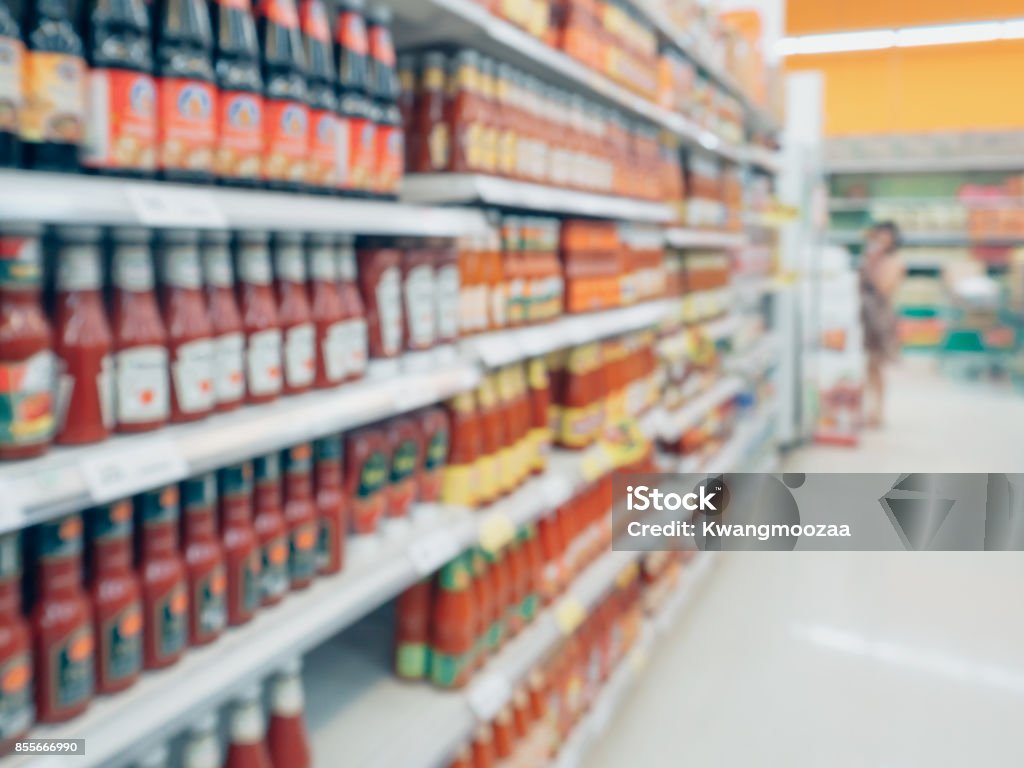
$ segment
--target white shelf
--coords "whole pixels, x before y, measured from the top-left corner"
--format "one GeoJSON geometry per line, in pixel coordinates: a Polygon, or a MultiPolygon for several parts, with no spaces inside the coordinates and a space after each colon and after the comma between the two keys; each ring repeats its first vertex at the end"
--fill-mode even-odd
{"type": "Polygon", "coordinates": [[[711,388],[691,401],[682,408],[676,411],[667,413],[664,421],[661,426],[660,438],[666,440],[675,440],[702,420],[709,411],[737,395],[744,387],[742,380],[737,377],[730,376],[722,379],[711,388]]]}
{"type": "Polygon", "coordinates": [[[872,158],[866,158],[835,160],[825,160],[825,174],[852,174],[932,173],[945,172],[994,171],[1024,171],[1024,159],[1019,155],[993,156],[952,156],[872,158]]]}
{"type": "MultiPolygon", "coordinates": [[[[1015,236],[1011,235],[975,236],[968,232],[955,232],[910,233],[901,235],[901,246],[906,247],[989,247],[1014,246],[1024,243],[1024,235],[1015,236]]],[[[829,242],[837,244],[861,244],[864,240],[864,233],[860,230],[853,231],[833,230],[828,232],[827,238],[829,242]]]]}
{"type": "Polygon", "coordinates": [[[566,317],[553,322],[528,327],[490,332],[469,337],[459,342],[460,351],[468,358],[480,360],[487,367],[497,367],[566,347],[585,343],[654,326],[666,318],[679,305],[679,300],[667,299],[647,302],[629,307],[566,317]]]}
{"type": "Polygon", "coordinates": [[[480,380],[477,366],[460,361],[439,365],[435,370],[385,379],[372,376],[359,382],[297,396],[284,397],[270,404],[249,406],[230,413],[213,415],[200,422],[170,426],[148,434],[117,436],[100,444],[52,449],[40,458],[0,465],[0,488],[3,500],[0,510],[0,531],[24,527],[57,515],[123,497],[305,441],[407,412],[445,399],[474,386],[480,380]]]}
{"type": "Polygon", "coordinates": [[[396,13],[395,36],[401,48],[413,48],[431,45],[460,43],[516,66],[561,87],[577,91],[581,90],[668,130],[678,136],[722,157],[739,162],[743,151],[680,115],[664,108],[614,82],[561,51],[551,47],[524,30],[492,14],[473,0],[395,0],[391,4],[396,13]]]}
{"type": "Polygon", "coordinates": [[[780,173],[783,167],[783,156],[781,152],[777,150],[772,150],[756,145],[745,145],[742,150],[742,156],[744,161],[749,164],[757,167],[774,174],[780,173]]]}
{"type": "Polygon", "coordinates": [[[329,765],[343,754],[347,764],[367,768],[433,768],[445,763],[461,745],[469,741],[481,717],[483,704],[496,711],[505,705],[514,687],[528,675],[564,635],[556,616],[562,600],[578,601],[588,613],[613,586],[620,571],[639,557],[639,553],[612,551],[595,561],[574,581],[560,601],[543,612],[477,674],[464,691],[441,691],[425,683],[405,683],[394,677],[392,670],[390,626],[384,622],[365,631],[371,636],[340,638],[316,654],[307,675],[308,699],[327,714],[311,720],[315,763],[329,765]],[[355,681],[359,692],[341,706],[332,702],[351,681],[355,681]],[[401,723],[401,738],[396,738],[393,725],[401,723]]]}
{"type": "Polygon", "coordinates": [[[664,223],[674,220],[676,214],[669,205],[617,196],[589,193],[484,175],[439,173],[435,174],[414,174],[406,177],[403,187],[403,198],[414,203],[474,203],[521,208],[545,212],[608,218],[627,221],[664,223]]]}
{"type": "Polygon", "coordinates": [[[737,249],[743,247],[747,242],[747,236],[741,233],[720,232],[681,228],[670,228],[665,231],[665,240],[668,245],[679,248],[737,249]]]}
{"type": "Polygon", "coordinates": [[[486,222],[480,210],[424,207],[390,202],[253,190],[107,178],[86,175],[0,170],[0,222],[20,222],[216,229],[350,233],[355,234],[438,237],[454,237],[484,231],[486,222]]]}
{"type": "MultiPolygon", "coordinates": [[[[145,674],[130,690],[95,701],[85,713],[64,725],[32,729],[31,738],[87,738],[88,752],[75,763],[80,768],[118,768],[130,764],[156,743],[168,739],[185,728],[198,715],[229,700],[245,686],[261,680],[281,662],[305,653],[383,604],[450,559],[452,555],[480,543],[488,530],[515,531],[565,502],[589,481],[584,468],[588,452],[552,451],[547,471],[497,503],[478,511],[441,507],[421,508],[406,535],[380,536],[378,549],[353,556],[342,574],[316,580],[308,590],[290,594],[281,605],[259,612],[249,624],[230,629],[210,647],[189,649],[181,661],[168,670],[145,674]]],[[[589,607],[603,594],[608,571],[636,553],[613,553],[582,575],[569,593],[589,607]]],[[[521,643],[517,640],[503,655],[502,670],[513,672],[521,643]]],[[[541,642],[550,636],[549,616],[530,628],[541,642]]],[[[30,763],[35,768],[59,768],[61,757],[30,763]]]]}

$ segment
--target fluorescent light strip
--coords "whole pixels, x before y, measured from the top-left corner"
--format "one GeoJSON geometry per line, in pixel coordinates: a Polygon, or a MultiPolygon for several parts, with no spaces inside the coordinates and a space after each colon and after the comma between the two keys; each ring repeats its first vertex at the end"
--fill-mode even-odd
{"type": "Polygon", "coordinates": [[[779,57],[886,49],[894,47],[914,47],[984,42],[1007,39],[1024,39],[1024,18],[1002,21],[871,30],[800,36],[783,38],[776,43],[775,52],[779,57]]]}

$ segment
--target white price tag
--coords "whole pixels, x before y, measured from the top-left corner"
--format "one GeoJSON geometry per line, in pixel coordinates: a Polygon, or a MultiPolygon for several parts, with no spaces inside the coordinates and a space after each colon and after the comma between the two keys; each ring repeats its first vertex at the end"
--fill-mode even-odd
{"type": "Polygon", "coordinates": [[[509,681],[502,675],[496,672],[492,672],[483,675],[478,681],[471,685],[467,692],[468,703],[478,719],[483,722],[489,722],[496,716],[510,699],[512,691],[509,681]]]}
{"type": "Polygon", "coordinates": [[[450,531],[442,529],[429,534],[412,543],[409,548],[408,553],[418,574],[425,576],[434,572],[457,556],[460,550],[459,545],[450,531]]]}
{"type": "Polygon", "coordinates": [[[126,190],[128,200],[141,225],[153,227],[226,228],[228,223],[211,192],[197,187],[186,189],[156,185],[129,185],[126,190]]]}
{"type": "Polygon", "coordinates": [[[93,503],[101,503],[130,496],[139,492],[184,479],[188,473],[187,463],[172,440],[166,437],[155,437],[147,439],[132,439],[129,446],[107,450],[99,449],[99,454],[81,461],[80,468],[93,503]]]}

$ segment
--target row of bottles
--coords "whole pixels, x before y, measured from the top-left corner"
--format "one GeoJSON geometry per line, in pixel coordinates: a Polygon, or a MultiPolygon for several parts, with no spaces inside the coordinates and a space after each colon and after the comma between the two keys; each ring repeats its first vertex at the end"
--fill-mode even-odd
{"type": "Polygon", "coordinates": [[[610,475],[588,486],[538,522],[521,528],[507,543],[496,548],[474,548],[459,555],[434,574],[406,590],[397,600],[395,663],[396,674],[405,680],[428,680],[442,688],[461,688],[509,640],[536,618],[541,606],[552,603],[584,568],[611,545],[611,482],[610,475]]]}
{"type": "Polygon", "coordinates": [[[380,427],[382,446],[366,438],[374,429],[326,437],[187,480],[180,485],[149,490],[136,497],[44,522],[30,529],[22,542],[18,532],[0,536],[0,626],[11,631],[0,633],[0,667],[5,685],[0,691],[0,745],[26,731],[33,721],[52,723],[66,720],[84,711],[95,694],[112,694],[134,685],[143,669],[160,669],[175,664],[189,647],[213,643],[226,628],[247,623],[259,609],[278,604],[290,591],[307,588],[316,577],[342,571],[348,536],[366,533],[364,513],[367,488],[374,482],[381,493],[382,511],[396,517],[408,514],[413,501],[437,501],[448,447],[448,424],[443,408],[429,408],[380,427]]]}
{"type": "Polygon", "coordinates": [[[636,568],[630,567],[620,574],[613,588],[570,635],[514,690],[509,702],[491,721],[480,726],[469,743],[452,756],[449,768],[495,768],[499,766],[536,766],[550,764],[576,725],[591,707],[612,672],[636,643],[643,621],[641,582],[636,577],[636,568]]]}
{"type": "Polygon", "coordinates": [[[249,0],[83,0],[77,18],[68,0],[31,0],[19,18],[3,0],[0,10],[0,165],[136,176],[158,175],[174,180],[358,195],[395,196],[403,171],[404,141],[397,101],[399,90],[388,8],[375,6],[364,14],[362,0],[343,0],[333,28],[323,0],[260,0],[254,14],[249,0]]]}

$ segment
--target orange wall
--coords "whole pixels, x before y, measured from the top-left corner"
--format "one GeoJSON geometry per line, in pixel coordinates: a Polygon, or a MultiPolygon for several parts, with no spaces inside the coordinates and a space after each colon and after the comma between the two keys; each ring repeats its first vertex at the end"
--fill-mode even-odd
{"type": "Polygon", "coordinates": [[[788,57],[785,61],[787,70],[822,70],[825,80],[825,133],[830,136],[937,131],[1024,129],[1024,99],[1017,94],[1016,73],[1024,72],[1024,39],[997,42],[788,57]]]}
{"type": "Polygon", "coordinates": [[[844,30],[898,27],[1024,17],[1024,0],[788,0],[786,7],[786,34],[791,36],[844,30]]]}

